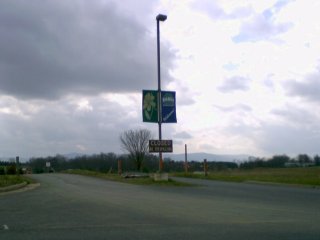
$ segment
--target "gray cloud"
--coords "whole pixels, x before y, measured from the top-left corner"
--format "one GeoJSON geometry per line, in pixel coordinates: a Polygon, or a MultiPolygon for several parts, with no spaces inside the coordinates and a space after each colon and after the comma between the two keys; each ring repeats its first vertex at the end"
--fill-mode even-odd
{"type": "Polygon", "coordinates": [[[245,121],[238,117],[234,122],[224,129],[226,135],[237,136],[243,139],[247,139],[256,145],[255,147],[263,152],[266,152],[272,155],[279,154],[288,154],[294,156],[301,153],[315,154],[319,152],[318,144],[320,139],[320,120],[316,113],[312,109],[304,108],[288,104],[286,106],[272,110],[271,114],[277,117],[273,122],[261,120],[255,125],[250,124],[250,122],[245,121]]]}
{"type": "Polygon", "coordinates": [[[317,134],[314,129],[297,128],[293,126],[285,125],[274,125],[266,124],[263,131],[256,140],[256,142],[260,148],[267,152],[275,154],[283,154],[296,155],[301,153],[316,154],[319,152],[320,131],[319,125],[317,134]]]}
{"type": "Polygon", "coordinates": [[[219,6],[216,1],[204,0],[200,0],[202,1],[197,1],[193,2],[192,7],[206,13],[209,16],[214,19],[235,19],[244,18],[250,16],[253,12],[252,8],[248,6],[240,7],[235,9],[231,12],[227,12],[222,8],[224,7],[219,6]]]}
{"type": "Polygon", "coordinates": [[[180,106],[189,106],[194,104],[195,103],[195,99],[194,98],[199,94],[197,93],[191,92],[189,88],[180,84],[179,83],[177,87],[179,90],[179,92],[177,92],[177,105],[180,106]]]}
{"type": "Polygon", "coordinates": [[[273,18],[275,14],[282,10],[282,8],[283,8],[288,4],[295,1],[296,0],[279,0],[270,8],[265,10],[263,13],[264,16],[269,19],[273,18]]]}
{"type": "Polygon", "coordinates": [[[319,96],[320,88],[320,80],[319,82],[320,76],[320,68],[319,66],[316,73],[310,74],[302,81],[291,80],[286,82],[285,86],[284,86],[287,91],[287,95],[290,96],[296,96],[304,98],[310,101],[319,102],[320,100],[320,94],[319,96]]]}
{"type": "Polygon", "coordinates": [[[172,136],[175,138],[182,139],[188,139],[192,138],[192,135],[186,132],[187,131],[184,131],[176,133],[172,136]]]}
{"type": "Polygon", "coordinates": [[[218,150],[216,146],[213,145],[215,144],[205,143],[203,144],[199,144],[199,148],[203,149],[204,150],[209,152],[218,150]]]}
{"type": "MultiPolygon", "coordinates": [[[[153,88],[156,82],[156,41],[138,21],[119,12],[119,8],[111,1],[104,3],[97,1],[43,1],[37,0],[31,1],[5,0],[0,2],[0,84],[2,93],[24,99],[57,99],[72,93],[94,95],[104,92],[136,92],[144,88],[153,88]]],[[[169,70],[173,65],[174,54],[166,43],[162,43],[162,77],[167,85],[171,80],[169,70]]]]}
{"type": "Polygon", "coordinates": [[[318,126],[318,121],[317,117],[314,113],[307,109],[289,104],[285,106],[285,107],[272,110],[271,113],[272,114],[284,120],[289,124],[294,124],[295,126],[310,127],[314,126],[316,128],[317,124],[318,126]]]}
{"type": "Polygon", "coordinates": [[[274,90],[275,86],[274,82],[272,78],[274,75],[275,74],[268,74],[266,78],[265,78],[263,82],[266,87],[272,90],[274,90]]]}
{"type": "Polygon", "coordinates": [[[128,112],[137,111],[131,108],[125,108],[118,104],[99,97],[89,98],[90,107],[86,108],[79,108],[77,98],[73,99],[64,99],[52,102],[40,101],[31,101],[27,104],[20,101],[2,99],[11,110],[11,112],[6,113],[3,106],[0,106],[0,117],[2,120],[0,131],[0,148],[1,156],[13,156],[18,155],[27,157],[34,156],[41,156],[53,155],[57,153],[66,153],[75,152],[86,153],[113,152],[120,153],[119,140],[119,133],[124,130],[134,128],[141,124],[141,119],[140,115],[129,115],[128,112]]]}
{"type": "Polygon", "coordinates": [[[219,91],[227,93],[239,90],[241,91],[245,91],[249,90],[249,86],[250,80],[251,79],[240,76],[233,76],[233,77],[225,79],[225,80],[222,85],[217,88],[219,91]]]}
{"type": "MultiPolygon", "coordinates": [[[[252,142],[255,146],[255,148],[272,155],[281,154],[287,154],[293,156],[302,153],[306,153],[312,155],[319,153],[320,129],[320,124],[311,126],[313,127],[303,126],[297,126],[297,124],[261,122],[259,127],[255,126],[248,125],[247,123],[241,121],[237,121],[237,123],[229,126],[224,130],[227,137],[230,133],[232,137],[238,136],[242,139],[246,139],[252,142]]],[[[251,152],[246,154],[252,154],[251,152]]]]}
{"type": "Polygon", "coordinates": [[[229,71],[233,71],[239,68],[239,64],[231,63],[233,62],[228,62],[228,63],[223,65],[223,68],[229,71]]]}
{"type": "Polygon", "coordinates": [[[221,106],[215,105],[213,106],[223,112],[232,112],[236,111],[247,112],[251,112],[252,110],[253,109],[249,106],[245,104],[235,104],[237,105],[227,106],[221,106]]]}
{"type": "Polygon", "coordinates": [[[292,28],[292,24],[288,23],[276,24],[272,22],[266,21],[268,20],[263,17],[264,16],[258,15],[249,22],[244,23],[241,27],[240,32],[239,34],[233,37],[233,41],[236,42],[244,42],[249,41],[254,42],[262,40],[267,40],[274,39],[274,36],[286,32],[291,26],[292,28]]]}
{"type": "Polygon", "coordinates": [[[275,36],[288,31],[293,25],[292,23],[277,23],[275,18],[277,13],[285,6],[292,1],[287,1],[279,0],[275,5],[270,8],[265,10],[262,14],[256,14],[249,20],[245,21],[241,26],[239,33],[233,37],[233,41],[238,43],[241,42],[254,42],[262,40],[275,40],[275,36]]]}

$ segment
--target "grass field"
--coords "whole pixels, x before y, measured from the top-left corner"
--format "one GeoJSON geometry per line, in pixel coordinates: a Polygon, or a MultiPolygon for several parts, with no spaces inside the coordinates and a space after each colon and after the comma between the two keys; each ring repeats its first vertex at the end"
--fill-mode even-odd
{"type": "Polygon", "coordinates": [[[24,176],[20,175],[0,175],[0,187],[6,187],[12,185],[18,184],[23,182],[27,182],[28,183],[32,182],[32,180],[24,176]]]}
{"type": "Polygon", "coordinates": [[[140,185],[146,185],[167,186],[193,186],[193,185],[186,183],[184,183],[170,179],[168,180],[170,181],[154,181],[153,178],[148,177],[144,178],[125,178],[117,174],[105,173],[98,172],[85,170],[73,169],[71,170],[64,171],[64,173],[75,174],[95,177],[108,180],[120,182],[125,183],[140,185]]]}
{"type": "Polygon", "coordinates": [[[182,173],[177,173],[173,176],[182,177],[188,177],[205,179],[238,182],[245,182],[250,181],[265,182],[287,184],[301,185],[316,186],[320,186],[320,167],[308,167],[306,168],[280,168],[276,169],[266,168],[262,168],[246,170],[239,169],[233,170],[216,171],[210,172],[207,177],[203,174],[199,174],[189,173],[188,174],[182,173]]]}

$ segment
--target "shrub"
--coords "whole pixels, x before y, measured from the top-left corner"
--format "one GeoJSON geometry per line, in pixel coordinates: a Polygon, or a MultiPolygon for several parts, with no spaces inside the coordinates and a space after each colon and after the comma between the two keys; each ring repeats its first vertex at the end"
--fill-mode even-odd
{"type": "Polygon", "coordinates": [[[17,169],[17,171],[20,175],[24,174],[23,169],[21,167],[17,169]]]}
{"type": "Polygon", "coordinates": [[[44,173],[44,170],[41,168],[34,168],[33,167],[32,172],[36,174],[44,173]]]}
{"type": "Polygon", "coordinates": [[[7,167],[7,174],[10,175],[15,175],[17,172],[16,166],[15,165],[11,165],[7,167]]]}
{"type": "Polygon", "coordinates": [[[5,175],[5,167],[4,166],[0,166],[0,175],[5,175]]]}

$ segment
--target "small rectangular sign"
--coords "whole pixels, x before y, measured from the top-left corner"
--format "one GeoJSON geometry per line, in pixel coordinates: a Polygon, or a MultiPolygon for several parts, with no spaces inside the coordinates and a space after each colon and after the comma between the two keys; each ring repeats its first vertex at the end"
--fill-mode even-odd
{"type": "Polygon", "coordinates": [[[155,152],[173,152],[172,140],[149,140],[149,151],[150,153],[155,152]]]}

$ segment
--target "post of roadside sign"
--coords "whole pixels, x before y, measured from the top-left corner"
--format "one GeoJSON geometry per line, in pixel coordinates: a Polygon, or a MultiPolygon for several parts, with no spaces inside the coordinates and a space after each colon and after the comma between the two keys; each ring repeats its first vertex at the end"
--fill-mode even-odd
{"type": "Polygon", "coordinates": [[[204,172],[205,176],[208,176],[208,170],[207,159],[204,159],[204,172]]]}
{"type": "Polygon", "coordinates": [[[121,175],[122,173],[122,160],[120,159],[118,159],[118,174],[121,175]]]}
{"type": "Polygon", "coordinates": [[[189,172],[188,171],[188,167],[187,156],[187,144],[185,144],[185,166],[184,164],[185,169],[185,173],[189,172]]]}

